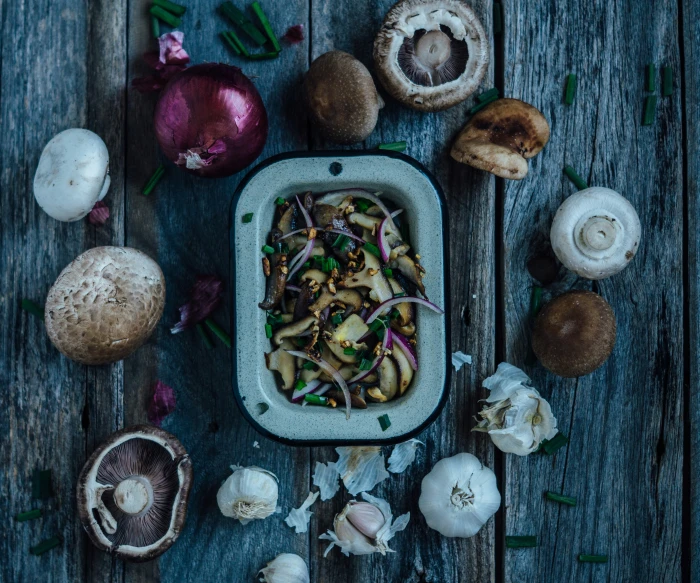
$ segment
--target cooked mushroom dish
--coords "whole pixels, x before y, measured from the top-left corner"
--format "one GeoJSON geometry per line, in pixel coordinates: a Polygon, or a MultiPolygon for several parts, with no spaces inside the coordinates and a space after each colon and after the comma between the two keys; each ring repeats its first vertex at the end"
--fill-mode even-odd
{"type": "Polygon", "coordinates": [[[334,407],[345,404],[347,418],[352,406],[365,409],[368,402],[386,402],[403,394],[409,387],[417,369],[415,305],[422,305],[442,314],[442,309],[427,301],[423,280],[424,270],[409,243],[407,225],[402,209],[390,211],[378,195],[362,189],[350,189],[315,195],[308,191],[289,199],[277,198],[274,225],[263,248],[263,269],[267,279],[265,300],[258,305],[267,313],[266,334],[274,347],[266,356],[267,369],[278,372],[281,388],[289,393],[293,402],[334,407]]]}

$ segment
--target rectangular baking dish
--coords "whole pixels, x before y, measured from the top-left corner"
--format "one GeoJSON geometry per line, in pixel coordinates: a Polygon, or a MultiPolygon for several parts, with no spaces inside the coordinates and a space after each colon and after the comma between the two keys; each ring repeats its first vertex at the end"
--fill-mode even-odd
{"type": "Polygon", "coordinates": [[[258,165],[242,180],[234,196],[231,211],[231,288],[233,296],[232,329],[235,340],[233,348],[233,391],[240,410],[255,429],[267,437],[292,445],[333,445],[388,444],[407,440],[426,428],[438,415],[446,401],[450,385],[449,272],[446,203],[440,186],[424,167],[412,158],[395,152],[330,151],[291,153],[275,156],[258,165]],[[257,305],[264,297],[265,277],[262,270],[261,249],[272,226],[276,199],[307,191],[316,193],[358,186],[383,193],[382,197],[405,209],[409,225],[411,243],[427,272],[424,281],[428,297],[446,311],[443,316],[420,307],[416,309],[418,370],[406,394],[386,403],[374,403],[364,410],[353,409],[350,420],[346,420],[343,406],[336,409],[295,404],[279,389],[273,372],[267,370],[264,355],[272,347],[264,332],[266,314],[257,305]],[[383,432],[377,418],[387,413],[392,425],[383,432]],[[242,223],[242,217],[253,212],[252,223],[242,223]]]}

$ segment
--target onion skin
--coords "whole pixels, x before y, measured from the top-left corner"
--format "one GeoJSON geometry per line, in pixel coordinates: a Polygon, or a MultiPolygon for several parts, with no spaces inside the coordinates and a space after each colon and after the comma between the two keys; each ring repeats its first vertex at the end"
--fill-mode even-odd
{"type": "Polygon", "coordinates": [[[232,175],[252,163],[263,150],[268,135],[268,118],[262,99],[252,82],[236,67],[224,64],[201,64],[190,67],[174,76],[163,90],[155,109],[154,122],[156,137],[166,157],[176,164],[188,150],[198,150],[207,163],[199,168],[187,168],[180,162],[182,168],[196,175],[206,177],[223,177],[232,175]],[[218,153],[209,155],[206,149],[215,145],[218,153]]]}

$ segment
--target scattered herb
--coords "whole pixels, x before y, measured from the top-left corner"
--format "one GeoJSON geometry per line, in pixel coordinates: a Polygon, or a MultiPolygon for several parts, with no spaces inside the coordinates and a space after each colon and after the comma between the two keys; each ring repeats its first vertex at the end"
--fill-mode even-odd
{"type": "Polygon", "coordinates": [[[390,268],[385,268],[382,272],[386,275],[385,276],[390,278],[393,277],[393,270],[390,268]]]}
{"type": "Polygon", "coordinates": [[[154,4],[151,7],[149,11],[151,15],[155,17],[164,22],[173,28],[178,28],[181,24],[181,19],[160,7],[154,4]]]}
{"type": "Polygon", "coordinates": [[[579,190],[583,190],[588,188],[588,184],[580,177],[572,167],[568,165],[564,167],[564,173],[570,180],[579,190]]]}
{"type": "Polygon", "coordinates": [[[248,214],[244,214],[242,218],[242,222],[245,224],[251,223],[254,215],[254,213],[246,213],[248,214]]]}
{"type": "Polygon", "coordinates": [[[303,33],[304,26],[303,24],[299,24],[290,27],[283,36],[282,39],[291,44],[296,44],[301,43],[304,39],[304,31],[303,33]]]}
{"type": "Polygon", "coordinates": [[[376,333],[385,329],[387,324],[385,317],[380,316],[370,323],[369,328],[370,331],[376,333]]]}
{"type": "Polygon", "coordinates": [[[295,385],[294,388],[295,391],[299,391],[303,389],[307,386],[307,385],[308,384],[301,380],[297,380],[295,385]]]}
{"type": "Polygon", "coordinates": [[[480,103],[484,102],[489,101],[495,96],[497,99],[499,96],[499,92],[497,88],[492,88],[484,92],[483,92],[476,97],[477,102],[480,103]]]}
{"type": "Polygon", "coordinates": [[[493,7],[493,35],[499,35],[502,33],[503,25],[503,20],[502,5],[498,2],[494,2],[493,7]]]}
{"type": "Polygon", "coordinates": [[[553,501],[568,505],[573,507],[577,505],[577,499],[573,497],[564,496],[553,492],[547,491],[546,494],[546,498],[553,501]]]}
{"type": "Polygon", "coordinates": [[[541,307],[541,303],[543,288],[539,286],[534,286],[532,290],[531,300],[530,305],[530,317],[535,318],[539,312],[541,307]]]}
{"type": "Polygon", "coordinates": [[[313,405],[326,406],[328,405],[328,399],[325,397],[313,394],[306,394],[303,399],[308,403],[313,405]]]}
{"type": "Polygon", "coordinates": [[[357,351],[355,348],[351,347],[348,347],[344,348],[344,354],[347,355],[355,355],[357,351]]]}
{"type": "Polygon", "coordinates": [[[241,54],[247,57],[251,55],[248,50],[234,31],[228,31],[225,33],[228,38],[236,47],[241,54]]]}
{"type": "Polygon", "coordinates": [[[406,292],[396,292],[395,294],[394,292],[394,297],[403,297],[407,295],[406,292]]]}
{"type": "Polygon", "coordinates": [[[581,562],[596,563],[607,563],[609,558],[605,555],[595,555],[579,554],[577,559],[581,562]]]}
{"type": "Polygon", "coordinates": [[[653,63],[649,63],[646,67],[646,90],[649,92],[654,92],[656,89],[655,83],[656,73],[656,68],[653,63]]]}
{"type": "Polygon", "coordinates": [[[267,244],[262,247],[262,252],[266,254],[272,254],[275,252],[274,248],[267,244]]]}
{"type": "Polygon", "coordinates": [[[106,204],[102,201],[97,201],[92,209],[88,215],[88,221],[93,225],[97,226],[101,226],[105,224],[110,215],[109,209],[106,204]]]}
{"type": "Polygon", "coordinates": [[[662,67],[662,96],[666,97],[672,95],[673,91],[673,72],[671,67],[662,67]]]}
{"type": "Polygon", "coordinates": [[[195,326],[206,347],[209,349],[215,348],[213,343],[202,324],[200,322],[195,326]]]}
{"type": "Polygon", "coordinates": [[[37,499],[48,499],[53,495],[52,478],[52,472],[51,468],[46,470],[34,470],[32,478],[32,498],[37,499]]]}
{"type": "Polygon", "coordinates": [[[367,251],[379,258],[381,258],[381,255],[379,250],[377,246],[371,243],[365,243],[364,247],[362,248],[367,251]]]}
{"type": "Polygon", "coordinates": [[[372,202],[367,200],[367,199],[358,198],[354,200],[354,204],[358,209],[361,213],[363,213],[367,211],[373,204],[372,202]]]}
{"type": "Polygon", "coordinates": [[[311,370],[315,369],[317,365],[310,361],[306,361],[302,364],[302,368],[306,370],[311,370]]]}
{"type": "Polygon", "coordinates": [[[33,555],[38,556],[58,546],[62,543],[62,538],[57,535],[45,540],[34,546],[30,548],[30,553],[33,555]]]}
{"type": "Polygon", "coordinates": [[[263,60],[277,58],[279,55],[279,53],[275,51],[260,53],[252,53],[247,56],[251,60],[263,60]]]}
{"type": "Polygon", "coordinates": [[[568,439],[565,435],[561,433],[557,433],[551,440],[542,440],[541,447],[547,455],[551,455],[557,451],[568,443],[568,439]]]}
{"type": "Polygon", "coordinates": [[[174,3],[169,0],[152,0],[152,3],[157,6],[159,6],[174,15],[178,16],[182,16],[187,10],[184,6],[174,3]]]}
{"type": "Polygon", "coordinates": [[[230,349],[232,345],[230,336],[220,327],[213,321],[208,318],[205,321],[206,324],[213,333],[230,349]]]}
{"type": "Polygon", "coordinates": [[[153,424],[160,427],[164,419],[175,410],[176,402],[174,390],[163,382],[159,380],[154,385],[152,394],[148,405],[147,414],[148,420],[153,424]]]}
{"type": "Polygon", "coordinates": [[[281,314],[275,314],[267,312],[267,323],[273,326],[279,325],[283,323],[283,320],[281,314]]]}
{"type": "Polygon", "coordinates": [[[270,24],[259,3],[256,1],[252,3],[251,8],[256,15],[266,35],[272,44],[278,54],[281,50],[281,46],[270,24]]]}
{"type": "Polygon", "coordinates": [[[383,150],[389,150],[393,151],[402,152],[406,150],[407,145],[406,141],[397,141],[399,142],[385,143],[379,144],[378,149],[383,150]]]}
{"type": "Polygon", "coordinates": [[[537,546],[537,536],[505,536],[506,548],[529,548],[537,546]]]}
{"type": "Polygon", "coordinates": [[[152,15],[150,16],[151,22],[151,31],[153,38],[157,39],[160,35],[160,22],[156,16],[152,15]]]}
{"type": "Polygon", "coordinates": [[[183,331],[207,319],[220,304],[222,298],[223,288],[223,283],[216,275],[204,275],[198,276],[190,294],[190,300],[185,304],[179,308],[180,316],[180,320],[176,325],[171,328],[171,333],[175,334],[183,331]]]}
{"type": "Polygon", "coordinates": [[[388,414],[383,414],[377,418],[379,423],[382,430],[383,431],[385,431],[391,426],[391,422],[389,417],[388,414]]]}
{"type": "Polygon", "coordinates": [[[235,41],[229,36],[228,32],[221,32],[220,36],[230,49],[237,55],[241,55],[241,51],[239,47],[235,41]]]}
{"type": "Polygon", "coordinates": [[[492,96],[488,99],[483,101],[474,106],[469,110],[469,114],[472,115],[476,113],[498,99],[498,94],[492,96]]]}
{"type": "Polygon", "coordinates": [[[654,120],[657,98],[654,94],[645,98],[642,125],[647,126],[652,125],[654,120]]]}
{"type": "Polygon", "coordinates": [[[401,314],[400,313],[397,309],[392,309],[392,310],[389,315],[389,319],[392,320],[398,319],[399,318],[401,314]]]}
{"type": "Polygon", "coordinates": [[[343,321],[342,314],[337,313],[339,314],[334,314],[331,319],[332,323],[337,325],[342,323],[343,321]]]}
{"type": "Polygon", "coordinates": [[[225,16],[244,31],[255,43],[261,46],[266,43],[265,37],[253,23],[237,8],[229,1],[227,1],[220,6],[220,9],[225,16]]]}
{"type": "Polygon", "coordinates": [[[285,199],[281,197],[277,197],[274,202],[275,205],[280,206],[284,205],[286,201],[285,200],[285,199]]]}
{"type": "Polygon", "coordinates": [[[21,299],[21,308],[39,319],[44,320],[44,309],[40,306],[31,300],[27,299],[21,299]]]}
{"type": "Polygon", "coordinates": [[[570,106],[573,102],[576,94],[577,84],[577,79],[575,74],[568,74],[566,81],[564,103],[570,106]]]}
{"type": "Polygon", "coordinates": [[[24,522],[42,517],[42,509],[34,509],[29,511],[18,513],[15,517],[15,521],[20,522],[24,522]]]}
{"type": "Polygon", "coordinates": [[[142,192],[143,195],[146,196],[150,195],[153,190],[160,180],[165,173],[165,169],[163,165],[160,165],[149,179],[144,188],[142,192]]]}
{"type": "Polygon", "coordinates": [[[342,252],[349,241],[349,237],[347,235],[341,234],[340,235],[339,234],[333,243],[332,242],[332,247],[334,247],[339,248],[342,252]]]}
{"type": "Polygon", "coordinates": [[[265,334],[268,339],[271,338],[272,338],[273,334],[272,326],[269,324],[265,324],[264,328],[265,330],[265,334]]]}
{"type": "Polygon", "coordinates": [[[372,361],[364,358],[360,361],[359,367],[358,365],[359,370],[366,371],[371,369],[372,367],[372,361]]]}

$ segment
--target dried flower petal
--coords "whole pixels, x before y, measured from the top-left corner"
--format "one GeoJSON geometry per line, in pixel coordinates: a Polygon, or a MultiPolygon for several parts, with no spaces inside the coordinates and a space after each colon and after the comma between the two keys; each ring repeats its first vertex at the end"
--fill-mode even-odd
{"type": "Polygon", "coordinates": [[[98,226],[104,225],[109,217],[110,215],[109,209],[105,203],[101,201],[95,203],[93,208],[88,215],[88,219],[91,224],[98,226]]]}
{"type": "Polygon", "coordinates": [[[154,386],[152,396],[148,406],[147,416],[149,421],[155,425],[160,427],[164,419],[175,410],[176,404],[174,390],[169,386],[158,380],[154,386]]]}
{"type": "Polygon", "coordinates": [[[285,41],[291,44],[296,44],[300,43],[305,39],[304,32],[304,24],[299,24],[290,27],[282,38],[285,41]]]}
{"type": "Polygon", "coordinates": [[[319,492],[309,492],[308,496],[300,508],[292,509],[289,514],[285,519],[286,524],[295,530],[296,534],[308,532],[308,526],[312,512],[308,511],[308,508],[315,502],[319,495],[319,492]]]}
{"type": "Polygon", "coordinates": [[[171,329],[171,333],[178,333],[192,327],[208,318],[211,314],[220,304],[223,290],[223,283],[216,275],[207,275],[205,276],[199,276],[191,292],[191,300],[179,308],[180,314],[180,321],[171,329]]]}

